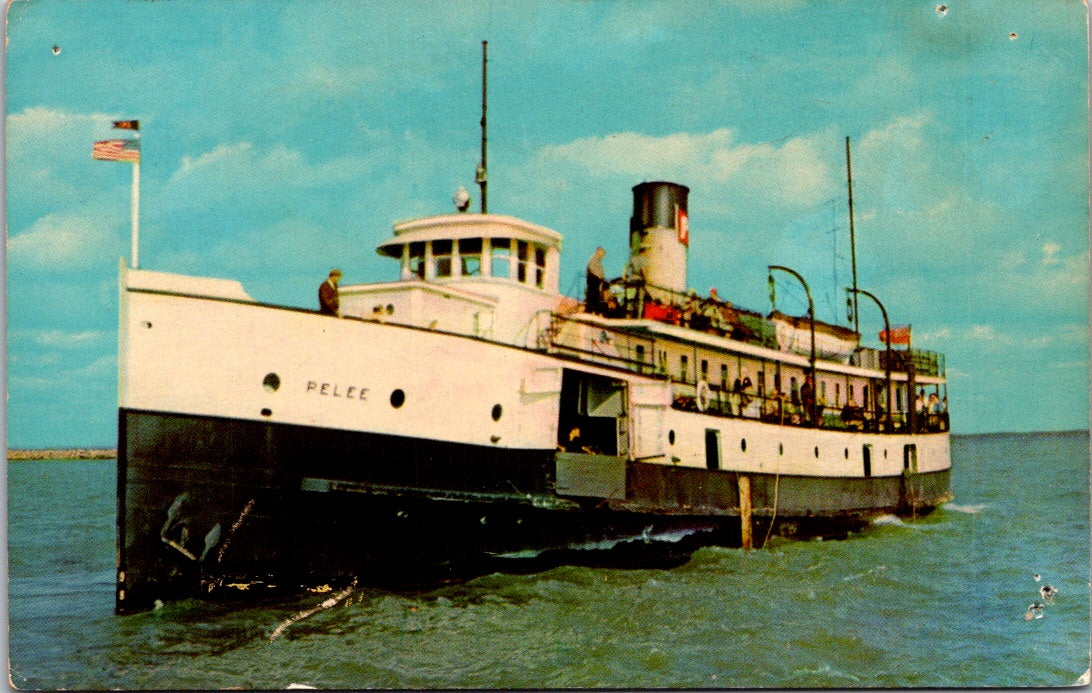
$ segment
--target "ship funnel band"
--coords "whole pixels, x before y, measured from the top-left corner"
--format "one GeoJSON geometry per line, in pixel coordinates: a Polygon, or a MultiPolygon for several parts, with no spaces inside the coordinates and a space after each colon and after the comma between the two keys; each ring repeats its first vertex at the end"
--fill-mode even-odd
{"type": "Polygon", "coordinates": [[[631,222],[631,231],[653,228],[676,228],[678,211],[686,213],[687,208],[689,188],[676,183],[657,181],[638,184],[632,188],[634,197],[633,214],[631,222]]]}

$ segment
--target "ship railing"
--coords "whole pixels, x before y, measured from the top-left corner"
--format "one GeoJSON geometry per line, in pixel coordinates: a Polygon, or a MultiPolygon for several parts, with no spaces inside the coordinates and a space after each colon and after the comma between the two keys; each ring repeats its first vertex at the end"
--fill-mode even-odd
{"type": "Polygon", "coordinates": [[[549,324],[539,332],[539,342],[547,351],[577,356],[582,359],[622,368],[644,375],[664,375],[664,369],[651,361],[654,351],[655,339],[631,331],[614,329],[601,325],[551,313],[549,324]]]}
{"type": "Polygon", "coordinates": [[[674,381],[672,385],[672,407],[679,410],[695,412],[727,418],[748,419],[779,425],[851,431],[889,433],[910,433],[945,432],[949,430],[948,412],[918,413],[913,415],[899,410],[888,417],[882,410],[847,406],[829,408],[819,402],[816,406],[817,414],[815,423],[808,419],[807,410],[800,401],[789,396],[759,395],[752,392],[735,391],[709,384],[702,384],[674,381]]]}
{"type": "Polygon", "coordinates": [[[703,297],[693,291],[682,292],[640,280],[620,278],[609,281],[610,295],[602,312],[605,317],[652,320],[769,348],[778,348],[776,330],[773,323],[758,313],[734,305],[713,295],[703,297]]]}
{"type": "MultiPolygon", "coordinates": [[[[944,354],[927,350],[912,349],[908,350],[891,350],[890,368],[894,372],[908,373],[912,371],[918,375],[941,377],[946,376],[946,368],[944,354]]],[[[887,367],[888,361],[886,349],[875,349],[867,347],[861,347],[853,354],[850,360],[851,364],[863,367],[883,370],[887,367]]]]}

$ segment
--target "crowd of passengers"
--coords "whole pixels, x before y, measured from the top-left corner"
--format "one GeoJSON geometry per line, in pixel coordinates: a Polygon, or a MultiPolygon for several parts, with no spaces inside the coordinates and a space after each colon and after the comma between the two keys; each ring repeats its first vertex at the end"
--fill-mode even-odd
{"type": "Polygon", "coordinates": [[[720,298],[715,288],[711,288],[708,297],[702,298],[693,290],[684,295],[650,285],[646,280],[647,250],[642,247],[627,265],[621,278],[607,281],[602,265],[605,249],[598,247],[588,263],[586,277],[585,312],[613,318],[644,318],[723,336],[732,336],[745,339],[754,336],[740,318],[740,312],[731,302],[720,298]],[[614,291],[615,286],[620,289],[621,297],[614,291]]]}
{"type": "Polygon", "coordinates": [[[699,395],[680,394],[675,397],[673,406],[678,409],[698,411],[724,416],[757,419],[767,422],[787,425],[844,429],[875,432],[906,430],[938,432],[948,430],[947,398],[941,398],[935,393],[926,394],[921,389],[915,403],[915,420],[911,422],[907,412],[897,411],[888,420],[883,406],[877,403],[872,409],[859,406],[851,396],[841,408],[828,408],[823,397],[815,397],[810,374],[801,387],[793,390],[787,395],[778,389],[765,396],[754,394],[749,377],[737,378],[731,390],[711,387],[707,404],[699,401],[699,395]]]}

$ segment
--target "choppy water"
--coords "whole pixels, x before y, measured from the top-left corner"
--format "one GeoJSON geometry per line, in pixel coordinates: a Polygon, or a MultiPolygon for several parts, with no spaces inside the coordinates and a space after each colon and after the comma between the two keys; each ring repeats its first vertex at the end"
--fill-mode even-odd
{"type": "Polygon", "coordinates": [[[192,600],[131,617],[113,616],[115,462],[15,462],[8,465],[11,681],[18,688],[285,688],[294,683],[326,688],[786,687],[1071,686],[1089,668],[1089,438],[1082,433],[957,437],[952,440],[956,500],[922,521],[887,518],[845,541],[784,543],[760,551],[702,548],[688,564],[671,570],[630,570],[564,567],[533,575],[493,575],[427,592],[397,593],[362,588],[337,605],[290,625],[277,638],[269,638],[290,617],[322,603],[327,594],[232,607],[192,600]],[[1060,590],[1039,618],[1024,618],[1044,582],[1060,590]]]}

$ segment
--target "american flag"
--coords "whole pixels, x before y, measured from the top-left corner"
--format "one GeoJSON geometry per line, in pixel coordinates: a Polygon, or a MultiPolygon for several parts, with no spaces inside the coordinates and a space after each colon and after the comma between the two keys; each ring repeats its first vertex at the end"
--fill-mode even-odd
{"type": "Polygon", "coordinates": [[[95,142],[93,146],[92,158],[97,160],[116,161],[135,163],[140,163],[140,141],[133,139],[115,139],[95,142]]]}

